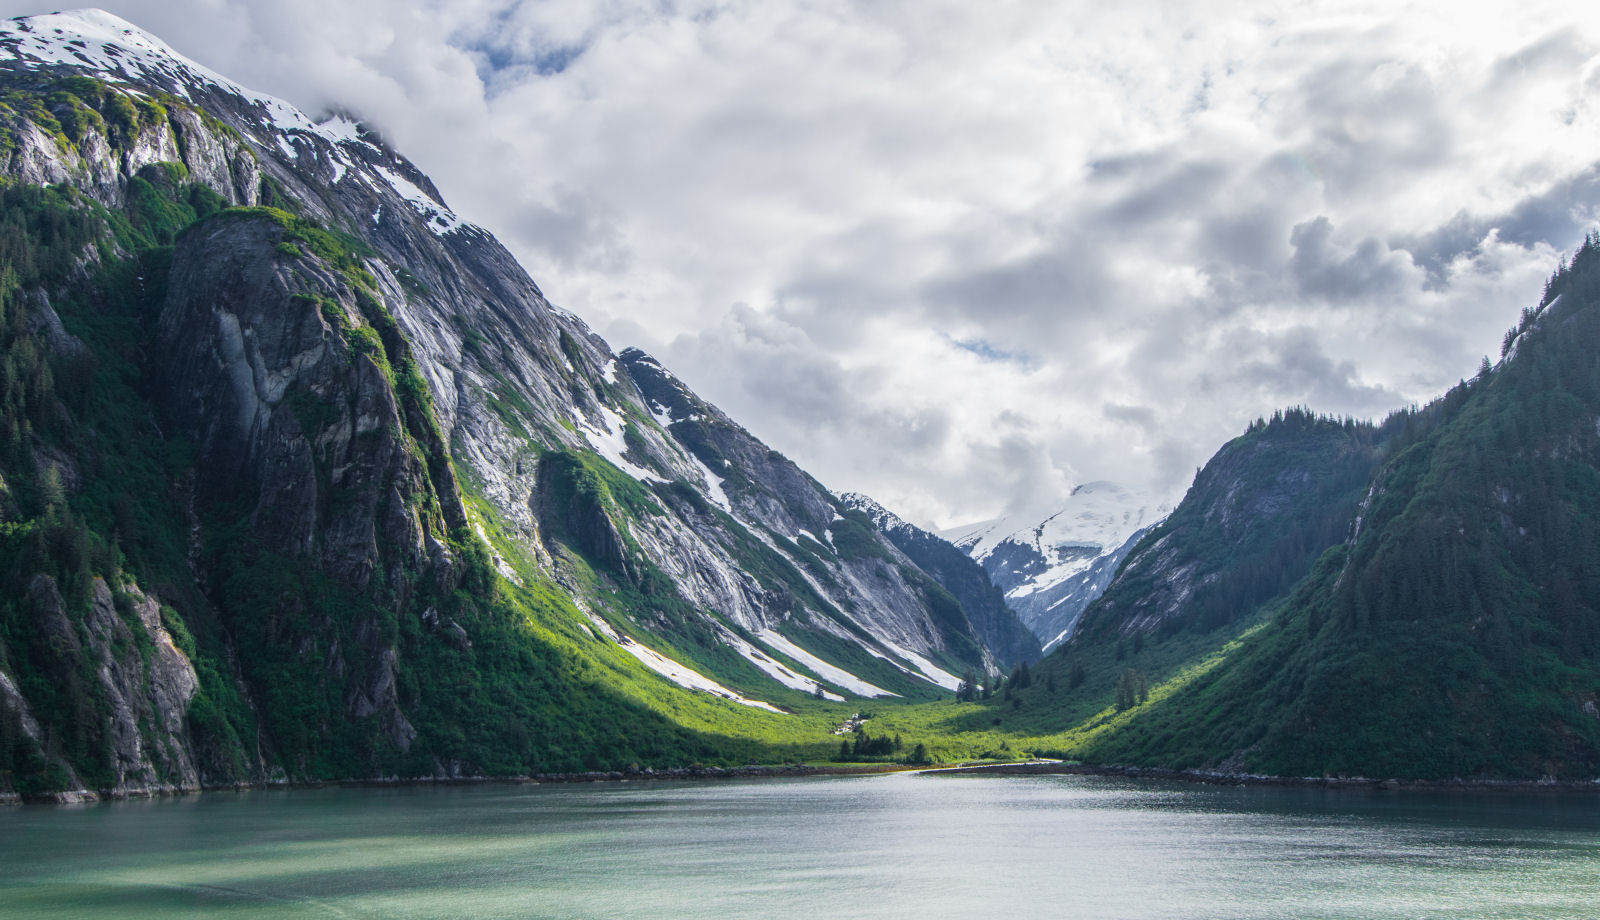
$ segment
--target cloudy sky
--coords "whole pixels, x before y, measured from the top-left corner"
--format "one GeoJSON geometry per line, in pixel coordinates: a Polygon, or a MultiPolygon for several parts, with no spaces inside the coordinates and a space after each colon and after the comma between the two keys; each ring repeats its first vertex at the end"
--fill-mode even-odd
{"type": "MultiPolygon", "coordinates": [[[[375,125],[432,177],[456,210],[500,236],[555,302],[582,315],[617,348],[636,343],[835,490],[862,489],[918,522],[942,527],[1059,500],[1074,484],[1102,477],[1179,494],[1201,462],[1255,417],[1291,403],[1365,418],[1432,397],[1475,370],[1566,252],[1600,219],[1600,38],[1566,2],[1123,2],[652,0],[104,0],[104,7],[154,32],[197,61],[314,112],[337,103],[375,125]]],[[[44,10],[0,0],[4,16],[44,10]]]]}

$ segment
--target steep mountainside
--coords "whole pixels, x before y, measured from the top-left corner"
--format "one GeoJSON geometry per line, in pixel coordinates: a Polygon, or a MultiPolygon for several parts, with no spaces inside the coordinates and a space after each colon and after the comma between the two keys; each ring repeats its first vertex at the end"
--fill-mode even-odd
{"type": "Polygon", "coordinates": [[[1223,446],[1198,474],[1178,509],[1135,544],[1113,585],[1087,610],[1072,643],[1079,646],[1140,633],[1212,630],[1246,617],[1263,603],[1277,597],[1305,575],[1322,552],[1345,538],[1378,459],[1375,428],[1368,424],[1322,418],[1302,410],[1290,410],[1253,424],[1245,434],[1223,446]]]}
{"type": "Polygon", "coordinates": [[[1031,515],[1011,516],[946,531],[941,536],[958,546],[984,567],[992,581],[1004,591],[1006,600],[1048,651],[1071,636],[1084,610],[1107,588],[1129,549],[1172,510],[1148,494],[1109,482],[1090,482],[1075,488],[1067,503],[1046,516],[1031,515]]]}
{"type": "Polygon", "coordinates": [[[1600,578],[1594,555],[1600,533],[1600,247],[1593,238],[1552,280],[1543,299],[1507,336],[1504,360],[1421,411],[1402,413],[1387,421],[1388,451],[1345,541],[1326,554],[1266,626],[1179,692],[1137,711],[1129,725],[1094,747],[1095,756],[1188,765],[1225,763],[1275,773],[1442,777],[1592,778],[1600,772],[1600,578]]]}
{"type": "Polygon", "coordinates": [[[858,493],[846,493],[840,497],[849,508],[867,516],[875,528],[948,591],[972,624],[972,629],[995,654],[998,664],[1008,668],[1020,662],[1035,662],[1043,655],[1040,643],[1007,604],[1004,596],[980,566],[961,550],[944,539],[904,521],[869,497],[858,493]]]}
{"type": "Polygon", "coordinates": [[[951,672],[997,664],[966,610],[867,521],[636,351],[618,357],[576,317],[554,308],[496,240],[451,212],[429,180],[368,130],[340,115],[318,121],[206,70],[114,16],[86,10],[0,23],[0,496],[0,794],[94,789],[116,793],[273,779],[493,774],[802,755],[830,738],[805,735],[786,712],[811,697],[938,697],[958,683],[951,672]]]}

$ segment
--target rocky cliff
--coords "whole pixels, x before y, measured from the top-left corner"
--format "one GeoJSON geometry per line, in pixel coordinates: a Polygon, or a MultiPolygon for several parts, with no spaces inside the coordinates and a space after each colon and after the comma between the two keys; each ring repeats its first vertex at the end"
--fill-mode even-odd
{"type": "Polygon", "coordinates": [[[983,568],[959,548],[941,537],[910,524],[869,497],[858,493],[847,493],[840,497],[849,508],[866,516],[873,526],[935,580],[951,597],[971,623],[971,629],[997,657],[996,663],[1007,668],[1016,664],[1036,662],[1044,654],[1039,641],[1008,603],[1004,594],[983,568]]]}

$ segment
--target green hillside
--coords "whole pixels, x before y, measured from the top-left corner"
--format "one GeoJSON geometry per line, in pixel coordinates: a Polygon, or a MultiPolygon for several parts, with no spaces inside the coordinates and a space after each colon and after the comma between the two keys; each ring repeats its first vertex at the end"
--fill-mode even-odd
{"type": "Polygon", "coordinates": [[[1423,777],[1593,777],[1600,769],[1600,560],[1600,250],[1593,238],[1551,280],[1539,308],[1527,311],[1506,338],[1506,359],[1424,409],[1397,414],[1383,425],[1385,455],[1353,540],[1327,551],[1307,579],[1275,607],[1264,627],[1207,675],[1081,750],[1084,758],[1189,767],[1222,765],[1271,774],[1423,777]]]}

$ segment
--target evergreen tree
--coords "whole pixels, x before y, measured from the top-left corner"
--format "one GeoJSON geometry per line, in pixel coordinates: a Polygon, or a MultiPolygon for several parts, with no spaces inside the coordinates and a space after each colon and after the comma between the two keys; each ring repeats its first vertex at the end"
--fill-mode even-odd
{"type": "Polygon", "coordinates": [[[1119,679],[1116,696],[1116,708],[1120,713],[1148,701],[1148,687],[1142,674],[1133,668],[1124,669],[1119,679]]]}

